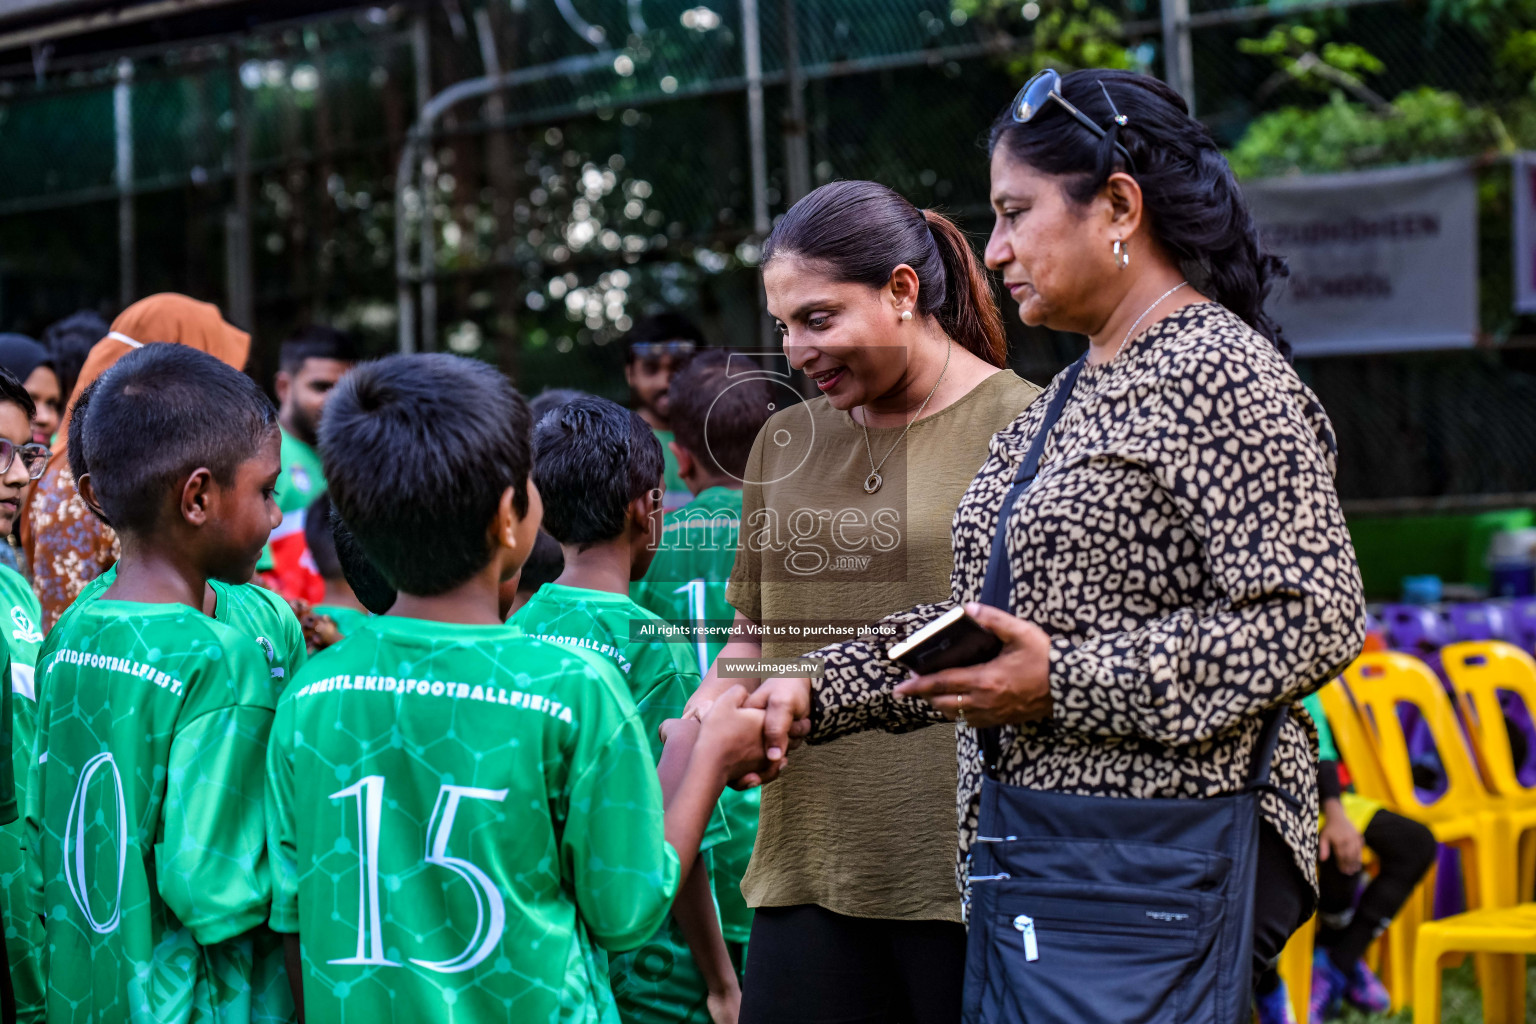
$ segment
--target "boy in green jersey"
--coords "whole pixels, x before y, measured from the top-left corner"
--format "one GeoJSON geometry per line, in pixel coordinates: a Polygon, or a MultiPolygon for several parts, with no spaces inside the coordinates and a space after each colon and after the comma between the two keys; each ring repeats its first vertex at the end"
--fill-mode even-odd
{"type": "MultiPolygon", "coordinates": [[[[753,441],[783,395],[746,355],[710,349],[697,355],[671,380],[669,408],[674,438],[669,444],[693,500],[665,517],[660,546],[644,578],[630,586],[631,598],[654,614],[693,633],[688,648],[695,654],[701,678],[723,648],[735,613],[724,595],[735,560],[740,524],[743,480],[753,441]]],[[[730,838],[711,849],[708,864],[720,913],[722,932],[739,971],[743,965],[753,916],[739,888],[752,854],[757,830],[761,789],[727,790],[719,802],[730,828],[730,838]]]]}
{"type": "MultiPolygon", "coordinates": [[[[288,603],[274,592],[256,584],[234,584],[210,578],[205,591],[203,609],[206,614],[256,640],[267,660],[275,696],[306,660],[307,652],[303,629],[288,603]]],[[[97,384],[93,383],[75,401],[67,442],[67,455],[73,477],[77,480],[90,473],[85,460],[83,439],[91,402],[97,384]]],[[[117,580],[117,568],[115,564],[90,582],[63,613],[43,645],[37,661],[44,661],[51,652],[54,634],[68,617],[97,598],[117,580]]],[[[87,501],[87,506],[98,517],[104,518],[102,512],[87,501]]]]}
{"type": "MultiPolygon", "coordinates": [[[[2,753],[10,774],[11,796],[0,789],[0,819],[7,822],[0,831],[0,884],[3,888],[4,943],[0,950],[10,969],[0,960],[0,1001],[8,1018],[30,1023],[43,1020],[44,998],[39,958],[43,941],[41,922],[26,909],[26,883],[23,852],[23,826],[15,811],[24,798],[24,786],[31,756],[36,717],[34,668],[41,639],[39,602],[24,577],[7,566],[0,567],[0,636],[9,655],[9,666],[0,679],[0,747],[8,729],[10,742],[2,753]]],[[[46,446],[32,443],[31,421],[35,413],[33,400],[20,381],[0,368],[0,522],[0,535],[8,534],[13,527],[24,491],[33,478],[41,475],[49,460],[46,446]]]]}
{"type": "MultiPolygon", "coordinates": [[[[605,399],[583,395],[545,416],[534,430],[534,479],[545,499],[545,530],[562,545],[565,567],[556,582],[542,586],[511,620],[528,634],[593,652],[619,668],[646,724],[655,756],[662,755],[657,730],[663,720],[680,716],[701,677],[688,647],[642,632],[662,622],[628,598],[629,584],[644,574],[654,555],[662,471],[660,446],[642,418],[605,399]]],[[[741,990],[722,936],[705,863],[690,878],[665,925],[638,951],[611,959],[611,974],[620,1016],[627,1024],[735,1020],[741,990]]],[[[717,808],[705,845],[710,849],[730,837],[723,815],[717,808]]]]}
{"type": "Polygon", "coordinates": [[[82,494],[117,530],[124,551],[113,583],[55,627],[38,674],[39,705],[35,755],[26,795],[29,902],[46,927],[47,1018],[50,1022],[283,1020],[293,1013],[287,992],[271,983],[274,945],[261,936],[272,896],[263,840],[263,757],[275,707],[274,671],[256,640],[203,613],[209,580],[235,584],[247,580],[280,513],[271,496],[279,468],[275,409],[248,377],[187,346],[150,344],[123,357],[97,384],[78,444],[89,471],[77,481],[82,494]]]}
{"type": "Polygon", "coordinates": [[[708,816],[727,778],[763,758],[760,715],[740,710],[741,690],[701,724],[670,722],[660,784],[645,728],[620,675],[600,657],[526,636],[499,618],[499,592],[530,552],[541,515],[540,494],[529,481],[529,412],[508,381],[487,364],[443,354],[390,357],[358,368],[337,387],[320,434],[332,500],[356,546],[399,593],[387,612],[312,659],[280,701],[268,757],[268,841],[274,874],[273,928],[289,934],[291,976],[310,1021],[615,1022],[603,951],[633,948],[657,929],[692,866],[708,816]]]}

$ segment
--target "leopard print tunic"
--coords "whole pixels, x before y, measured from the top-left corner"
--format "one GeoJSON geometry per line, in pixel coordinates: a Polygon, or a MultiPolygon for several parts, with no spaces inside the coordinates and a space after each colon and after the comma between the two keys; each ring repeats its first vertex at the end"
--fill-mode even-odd
{"type": "MultiPolygon", "coordinates": [[[[1339,672],[1362,649],[1365,605],[1358,567],[1334,486],[1336,441],[1321,404],[1269,341],[1217,303],[1184,307],[1145,331],[1108,364],[1085,366],[1042,455],[1039,475],[1008,514],[1006,544],[1012,572],[1011,612],[1052,634],[1049,681],[1054,708],[1049,720],[1002,728],[999,779],[1010,784],[1075,794],[1143,797],[1204,797],[1233,792],[1245,785],[1263,710],[1280,702],[1297,702],[1339,672]]],[[[813,698],[811,743],[867,729],[908,730],[943,720],[928,702],[891,693],[907,672],[885,657],[891,633],[830,645],[815,653],[827,666],[813,698]]],[[[922,606],[881,619],[900,639],[959,602],[978,599],[1003,499],[1061,381],[1059,376],[1044,395],[991,440],[990,454],[963,498],[953,520],[952,602],[922,606]]],[[[1292,850],[1297,866],[1315,889],[1318,834],[1315,728],[1298,708],[1284,725],[1271,778],[1296,804],[1264,793],[1261,811],[1292,850]]],[[[967,898],[966,857],[976,829],[982,766],[976,732],[958,729],[959,884],[967,898]]]]}

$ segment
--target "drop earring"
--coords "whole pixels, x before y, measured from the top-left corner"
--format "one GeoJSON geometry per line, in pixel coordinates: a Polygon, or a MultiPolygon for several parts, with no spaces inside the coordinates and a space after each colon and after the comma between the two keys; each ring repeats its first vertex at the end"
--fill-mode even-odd
{"type": "Polygon", "coordinates": [[[1112,250],[1118,266],[1121,271],[1128,267],[1130,261],[1130,257],[1128,245],[1119,239],[1114,239],[1112,246],[1112,250]]]}
{"type": "Polygon", "coordinates": [[[900,319],[903,321],[910,321],[912,318],[912,312],[909,310],[903,310],[900,315],[900,319]]]}

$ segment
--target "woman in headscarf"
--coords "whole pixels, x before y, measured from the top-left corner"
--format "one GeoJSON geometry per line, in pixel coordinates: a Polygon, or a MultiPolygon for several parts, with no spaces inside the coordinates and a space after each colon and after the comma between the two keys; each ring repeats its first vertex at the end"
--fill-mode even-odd
{"type": "Polygon", "coordinates": [[[36,409],[32,422],[33,442],[51,444],[60,422],[63,405],[60,383],[53,359],[45,346],[29,337],[19,334],[0,334],[0,366],[9,371],[18,379],[35,403],[36,409]]]}
{"type": "Polygon", "coordinates": [[[107,335],[92,349],[72,393],[53,447],[55,457],[35,488],[27,511],[23,536],[43,614],[43,629],[47,631],[88,582],[114,564],[120,552],[113,530],[90,513],[78,495],[65,455],[70,414],[81,392],[127,352],[151,342],[185,344],[212,355],[236,369],[244,368],[250,345],[249,334],[225,322],[216,306],[173,293],[160,293],[141,300],[128,307],[113,322],[107,335]]]}

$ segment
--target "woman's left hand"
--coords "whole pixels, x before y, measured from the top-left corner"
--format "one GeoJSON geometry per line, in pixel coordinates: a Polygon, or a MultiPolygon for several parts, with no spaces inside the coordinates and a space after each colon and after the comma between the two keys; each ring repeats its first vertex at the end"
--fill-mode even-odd
{"type": "Polygon", "coordinates": [[[965,604],[967,614],[1003,640],[1003,650],[992,660],[974,665],[943,670],[934,674],[913,678],[895,687],[896,694],[926,698],[946,717],[977,729],[1044,719],[1052,713],[1052,700],[1049,687],[1050,637],[1037,626],[1001,610],[974,602],[965,604]]]}

